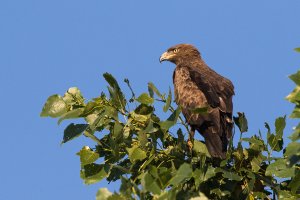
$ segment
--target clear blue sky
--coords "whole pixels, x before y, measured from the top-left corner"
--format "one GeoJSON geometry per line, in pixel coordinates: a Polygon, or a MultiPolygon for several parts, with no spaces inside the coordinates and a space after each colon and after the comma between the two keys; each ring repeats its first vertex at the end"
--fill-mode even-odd
{"type": "MultiPolygon", "coordinates": [[[[33,0],[0,0],[0,59],[1,119],[2,125],[0,145],[1,165],[0,199],[50,200],[55,199],[94,199],[97,188],[106,187],[113,191],[117,185],[107,185],[105,181],[92,186],[85,186],[79,177],[79,159],[75,154],[83,145],[91,143],[83,137],[60,147],[63,129],[68,123],[57,126],[56,120],[42,118],[38,117],[43,104],[49,95],[57,93],[63,94],[69,87],[78,86],[87,99],[97,96],[101,90],[105,90],[105,83],[102,77],[103,72],[110,72],[120,81],[128,77],[137,93],[147,90],[147,82],[152,81],[163,91],[167,91],[168,87],[172,85],[172,72],[175,66],[170,63],[159,64],[158,59],[161,53],[172,45],[179,43],[191,43],[198,47],[207,63],[214,69],[232,80],[235,86],[236,95],[234,99],[235,111],[244,111],[248,118],[250,129],[248,134],[255,134],[260,128],[265,134],[264,125],[265,120],[273,124],[275,118],[291,112],[293,106],[283,99],[295,87],[287,77],[298,70],[300,65],[300,55],[292,50],[300,45],[300,0],[283,1],[277,0],[253,0],[243,4],[240,0],[220,1],[180,1],[176,0],[144,2],[140,1],[60,0],[43,1],[33,0]]],[[[295,121],[289,121],[285,134],[290,134],[295,121]]]]}

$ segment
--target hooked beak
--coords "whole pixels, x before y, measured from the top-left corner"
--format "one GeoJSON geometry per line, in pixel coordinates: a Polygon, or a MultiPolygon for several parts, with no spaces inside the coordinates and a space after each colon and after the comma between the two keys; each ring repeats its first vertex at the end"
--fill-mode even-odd
{"type": "Polygon", "coordinates": [[[164,52],[160,57],[159,62],[160,60],[160,63],[169,59],[170,58],[170,54],[168,52],[164,52]]]}

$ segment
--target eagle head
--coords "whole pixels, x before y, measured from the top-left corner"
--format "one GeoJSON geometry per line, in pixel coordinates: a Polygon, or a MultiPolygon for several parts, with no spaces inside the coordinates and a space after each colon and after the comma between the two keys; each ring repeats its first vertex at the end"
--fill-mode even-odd
{"type": "Polygon", "coordinates": [[[199,51],[193,45],[187,44],[179,44],[169,48],[168,50],[161,55],[159,61],[161,62],[165,61],[169,61],[178,65],[179,64],[183,62],[185,62],[192,61],[194,58],[197,59],[201,58],[199,51]]]}

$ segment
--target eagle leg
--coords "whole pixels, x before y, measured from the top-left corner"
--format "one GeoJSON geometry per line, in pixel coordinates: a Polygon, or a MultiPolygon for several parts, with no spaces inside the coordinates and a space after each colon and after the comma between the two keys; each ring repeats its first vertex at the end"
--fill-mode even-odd
{"type": "Polygon", "coordinates": [[[191,127],[191,130],[189,132],[189,137],[187,143],[187,145],[190,151],[192,151],[194,141],[195,129],[194,127],[191,127]]]}

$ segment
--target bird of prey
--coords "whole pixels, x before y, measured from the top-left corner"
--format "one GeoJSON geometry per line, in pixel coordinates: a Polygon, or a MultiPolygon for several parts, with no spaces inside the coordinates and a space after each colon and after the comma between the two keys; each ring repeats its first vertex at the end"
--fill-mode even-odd
{"type": "Polygon", "coordinates": [[[174,91],[176,103],[181,107],[182,112],[191,128],[188,141],[192,144],[194,136],[196,130],[204,137],[207,148],[211,156],[223,159],[225,159],[229,139],[232,137],[232,130],[233,126],[232,115],[233,106],[232,101],[232,97],[234,94],[234,87],[231,81],[217,73],[212,69],[203,61],[199,51],[193,46],[189,44],[180,44],[172,47],[162,54],[160,58],[160,62],[165,61],[169,61],[177,65],[173,74],[174,91]],[[207,108],[207,113],[196,112],[200,108],[207,108]]]}

